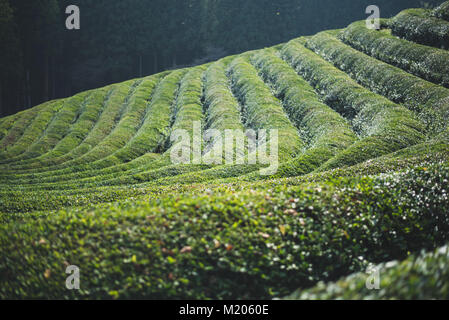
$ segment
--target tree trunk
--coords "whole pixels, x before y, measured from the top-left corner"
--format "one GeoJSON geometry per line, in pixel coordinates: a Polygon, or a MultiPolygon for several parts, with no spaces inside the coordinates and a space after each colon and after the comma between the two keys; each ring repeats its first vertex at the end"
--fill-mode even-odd
{"type": "Polygon", "coordinates": [[[161,61],[160,68],[159,70],[164,69],[166,69],[167,63],[167,56],[168,55],[164,54],[163,53],[161,61]]]}
{"type": "Polygon", "coordinates": [[[176,68],[177,64],[177,58],[175,53],[173,56],[173,58],[172,67],[175,68],[176,68]]]}
{"type": "Polygon", "coordinates": [[[17,106],[21,106],[23,105],[21,99],[22,99],[22,95],[23,85],[22,80],[19,80],[17,84],[17,88],[16,103],[17,106]]]}
{"type": "Polygon", "coordinates": [[[142,77],[143,75],[142,69],[143,65],[142,59],[143,61],[142,54],[140,54],[139,57],[139,77],[142,77]]]}
{"type": "Polygon", "coordinates": [[[49,56],[46,54],[44,58],[44,86],[43,99],[44,101],[48,101],[49,99],[49,56]]]}
{"type": "Polygon", "coordinates": [[[30,72],[31,71],[27,70],[26,75],[26,84],[25,97],[27,108],[30,108],[31,106],[31,91],[30,76],[30,72]]]}
{"type": "Polygon", "coordinates": [[[2,85],[2,81],[0,78],[0,116],[5,116],[6,114],[5,110],[3,108],[3,98],[2,85]]]}
{"type": "Polygon", "coordinates": [[[52,56],[51,62],[52,78],[52,94],[51,98],[54,99],[56,98],[56,69],[55,56],[52,56]]]}

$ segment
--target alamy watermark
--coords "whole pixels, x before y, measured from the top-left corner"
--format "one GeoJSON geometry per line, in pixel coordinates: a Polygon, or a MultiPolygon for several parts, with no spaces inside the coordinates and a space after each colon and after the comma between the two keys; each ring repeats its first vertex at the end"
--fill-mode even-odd
{"type": "Polygon", "coordinates": [[[371,265],[367,268],[366,272],[369,276],[366,280],[366,288],[369,290],[380,290],[380,271],[378,267],[371,265]]]}
{"type": "Polygon", "coordinates": [[[69,15],[66,19],[66,28],[69,30],[80,30],[80,22],[81,24],[80,17],[80,10],[78,6],[74,5],[68,5],[65,12],[69,15]]]}
{"type": "Polygon", "coordinates": [[[368,29],[375,30],[379,30],[380,28],[380,8],[375,5],[371,5],[366,8],[366,14],[370,14],[370,15],[366,20],[366,26],[368,29]]]}
{"type": "Polygon", "coordinates": [[[192,131],[181,129],[177,129],[172,132],[170,139],[173,144],[170,151],[170,156],[172,164],[196,164],[219,165],[223,164],[230,165],[254,165],[269,166],[260,169],[260,175],[272,175],[276,173],[279,167],[278,140],[278,129],[273,129],[269,130],[261,129],[257,131],[250,129],[245,131],[236,129],[231,129],[222,131],[214,129],[209,129],[202,133],[202,123],[196,120],[193,124],[192,131]]]}
{"type": "Polygon", "coordinates": [[[66,274],[70,274],[69,275],[66,279],[66,288],[69,290],[79,290],[80,288],[80,268],[74,265],[71,265],[66,268],[66,274]]]}

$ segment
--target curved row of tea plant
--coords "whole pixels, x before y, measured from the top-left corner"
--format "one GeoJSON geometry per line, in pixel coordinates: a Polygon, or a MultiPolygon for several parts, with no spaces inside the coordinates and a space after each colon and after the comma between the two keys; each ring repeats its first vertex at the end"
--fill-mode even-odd
{"type": "Polygon", "coordinates": [[[11,115],[7,117],[1,119],[0,126],[0,139],[3,139],[7,134],[11,128],[14,124],[16,120],[20,118],[24,113],[25,115],[27,111],[23,111],[13,115],[11,115]]]}
{"type": "Polygon", "coordinates": [[[303,79],[289,65],[276,55],[274,51],[265,50],[255,55],[252,59],[262,75],[273,87],[277,96],[283,103],[285,109],[290,118],[303,133],[303,140],[308,141],[308,148],[305,152],[294,159],[282,165],[279,169],[277,174],[272,177],[297,176],[309,173],[340,152],[346,149],[356,141],[356,137],[347,121],[336,112],[323,103],[312,87],[303,79]]]}
{"type": "MultiPolygon", "coordinates": [[[[126,114],[124,119],[127,119],[127,123],[121,123],[122,135],[119,137],[115,136],[112,142],[118,145],[118,147],[114,152],[120,149],[126,145],[128,141],[132,138],[140,127],[142,117],[145,115],[147,107],[147,100],[151,95],[157,83],[157,78],[150,78],[143,79],[138,86],[128,102],[128,103],[132,108],[128,108],[128,113],[126,114]]],[[[104,140],[95,148],[98,150],[98,146],[103,144],[105,141],[110,140],[110,136],[104,140]]],[[[104,153],[104,145],[102,150],[104,153]]],[[[77,159],[78,160],[84,157],[77,159]]]]}
{"type": "Polygon", "coordinates": [[[417,252],[422,249],[431,249],[446,242],[449,229],[447,192],[445,188],[449,174],[447,163],[424,168],[417,168],[403,173],[372,178],[357,178],[332,180],[325,184],[294,187],[277,186],[269,189],[233,191],[224,187],[204,193],[162,196],[149,202],[129,201],[113,204],[62,211],[38,218],[26,217],[0,225],[0,247],[3,253],[0,259],[0,269],[3,276],[0,294],[7,297],[102,298],[267,298],[275,296],[284,296],[299,287],[307,288],[319,281],[333,280],[353,272],[364,270],[368,262],[378,262],[405,258],[409,252],[417,252]],[[65,290],[65,267],[71,264],[82,266],[83,286],[79,292],[65,290]]]}
{"type": "MultiPolygon", "coordinates": [[[[381,298],[446,297],[447,278],[444,272],[431,276],[421,267],[410,266],[410,256],[448,244],[449,121],[448,52],[440,47],[445,40],[447,3],[434,10],[408,10],[391,19],[382,19],[380,31],[369,30],[359,21],[342,30],[332,30],[268,48],[231,56],[201,66],[169,71],[78,94],[74,97],[52,101],[0,120],[0,298],[191,298],[219,298],[258,299],[284,297],[298,289],[293,298],[381,298]],[[250,139],[237,149],[233,144],[234,164],[229,164],[229,145],[222,146],[223,133],[234,128],[257,139],[257,129],[279,130],[279,167],[275,175],[263,176],[264,164],[252,163],[272,141],[253,146],[250,139]],[[390,286],[371,295],[354,291],[365,283],[360,274],[333,284],[337,279],[366,270],[366,266],[392,260],[403,261],[406,271],[403,276],[385,269],[384,285],[390,286]],[[82,281],[81,291],[65,290],[66,265],[80,266],[82,281]],[[192,164],[172,162],[183,146],[184,155],[192,164]],[[209,133],[206,141],[192,140],[193,133],[209,133]],[[179,128],[191,137],[180,141],[179,128]],[[192,155],[201,153],[203,161],[192,155]]],[[[446,256],[428,262],[445,263],[446,256]]],[[[428,269],[440,272],[441,268],[432,264],[428,269]]]]}
{"type": "Polygon", "coordinates": [[[353,23],[343,30],[339,37],[340,39],[354,48],[385,62],[396,66],[415,75],[437,84],[449,87],[449,66],[447,62],[449,59],[449,51],[417,44],[391,35],[389,30],[383,30],[379,31],[367,29],[365,21],[353,23]]]}
{"type": "Polygon", "coordinates": [[[449,21],[438,19],[432,16],[432,11],[424,9],[408,9],[410,10],[405,10],[397,15],[389,24],[389,25],[392,30],[393,34],[405,39],[422,44],[444,49],[449,49],[449,21]]]}
{"type": "Polygon", "coordinates": [[[257,71],[251,64],[246,56],[234,59],[230,65],[230,73],[234,94],[243,106],[243,115],[245,126],[255,130],[262,129],[268,130],[271,129],[279,129],[279,158],[281,162],[285,159],[289,159],[298,154],[303,146],[304,142],[300,139],[298,131],[293,125],[285,113],[279,100],[274,97],[270,89],[259,76],[257,71]]]}
{"type": "MultiPolygon", "coordinates": [[[[142,185],[109,187],[95,187],[66,190],[10,192],[3,189],[0,193],[0,212],[12,213],[17,212],[25,213],[40,210],[53,210],[65,207],[86,205],[113,201],[130,198],[149,197],[156,197],[162,194],[177,192],[183,192],[187,190],[203,190],[217,187],[222,184],[238,189],[262,187],[266,188],[272,185],[301,185],[313,182],[320,182],[340,177],[350,177],[368,174],[376,174],[399,171],[422,164],[430,164],[449,160],[449,130],[438,137],[414,146],[350,167],[337,169],[326,172],[316,172],[303,176],[270,180],[261,182],[245,181],[244,176],[235,177],[235,170],[242,170],[247,167],[232,168],[233,178],[219,179],[226,177],[226,171],[218,171],[215,182],[209,177],[203,175],[204,182],[200,184],[198,180],[194,180],[195,185],[189,185],[187,180],[183,185],[179,184],[165,185],[157,184],[146,186],[142,185]]],[[[172,170],[182,170],[176,167],[172,170]]]]}
{"type": "MultiPolygon", "coordinates": [[[[43,173],[28,175],[32,178],[35,177],[35,182],[39,183],[48,180],[54,179],[53,181],[65,180],[70,173],[78,174],[82,174],[90,169],[89,176],[95,175],[98,170],[111,167],[125,161],[130,158],[124,158],[126,155],[126,149],[129,144],[129,139],[133,138],[131,128],[136,131],[139,126],[142,122],[139,122],[139,114],[126,112],[122,120],[107,138],[98,145],[92,150],[97,151],[93,156],[90,152],[80,158],[70,162],[80,162],[81,159],[90,155],[90,160],[94,162],[83,165],[74,165],[65,169],[43,173]],[[104,149],[108,143],[112,144],[109,150],[111,154],[106,153],[104,149]],[[117,148],[116,145],[121,139],[123,146],[122,148],[117,148]],[[116,151],[112,152],[112,147],[115,147],[116,151]],[[105,157],[97,156],[101,154],[105,155],[105,157]],[[96,157],[100,159],[95,161],[96,157]]],[[[182,72],[176,72],[162,81],[158,88],[156,100],[152,103],[157,103],[161,100],[165,103],[174,93],[174,86],[173,81],[178,81],[182,75],[182,72]],[[162,94],[168,95],[168,98],[163,96],[162,94]]],[[[148,97],[146,97],[145,88],[139,86],[129,99],[126,104],[134,104],[136,109],[142,112],[141,117],[146,106],[148,97]],[[140,98],[135,94],[139,94],[139,88],[141,88],[140,98]]]]}
{"type": "Polygon", "coordinates": [[[5,163],[12,163],[15,165],[19,165],[23,162],[29,161],[40,156],[54,148],[63,137],[68,134],[72,124],[76,121],[81,111],[85,101],[92,92],[83,92],[65,100],[62,107],[51,121],[41,137],[34,143],[23,153],[16,157],[7,159],[0,162],[3,167],[5,163]]]}
{"type": "Polygon", "coordinates": [[[63,100],[58,100],[48,104],[44,109],[40,111],[32,122],[24,131],[21,137],[12,145],[0,153],[0,159],[4,160],[8,159],[13,158],[25,152],[38,138],[42,136],[44,132],[51,120],[59,111],[63,104],[63,100]]]}
{"type": "Polygon", "coordinates": [[[17,175],[26,178],[32,175],[45,177],[50,175],[57,174],[59,170],[66,168],[72,163],[74,159],[81,157],[93,149],[114,130],[124,114],[125,113],[127,104],[125,103],[132,94],[134,89],[140,82],[140,80],[131,80],[126,82],[119,84],[109,97],[106,108],[98,120],[93,130],[90,132],[88,137],[76,148],[66,155],[60,158],[54,159],[55,163],[60,162],[60,164],[49,167],[44,167],[18,171],[17,175]]]}
{"type": "Polygon", "coordinates": [[[53,159],[63,156],[79,146],[88,134],[95,124],[104,107],[108,97],[111,92],[111,88],[107,87],[95,90],[94,90],[84,101],[75,122],[70,127],[66,135],[55,145],[53,149],[38,157],[26,160],[20,162],[20,165],[9,165],[16,170],[20,170],[32,167],[45,167],[50,165],[55,162],[53,159]]]}
{"type": "Polygon", "coordinates": [[[445,2],[442,4],[433,11],[433,16],[437,17],[437,18],[449,21],[449,2],[445,2]]]}
{"type": "Polygon", "coordinates": [[[359,85],[346,74],[339,70],[319,56],[303,46],[299,41],[292,41],[283,48],[282,56],[302,75],[315,87],[322,91],[328,104],[351,120],[354,129],[362,138],[327,162],[318,169],[322,171],[355,164],[390,153],[417,143],[424,139],[424,128],[409,110],[388,100],[382,96],[376,94],[359,85]]]}
{"type": "Polygon", "coordinates": [[[449,115],[449,89],[443,87],[432,83],[410,74],[398,68],[373,58],[346,45],[329,33],[323,32],[307,40],[306,45],[324,58],[349,75],[354,79],[371,90],[380,94],[395,102],[403,105],[416,113],[421,121],[425,123],[430,135],[440,132],[446,128],[449,115]]]}
{"type": "MultiPolygon", "coordinates": [[[[153,169],[169,164],[169,160],[168,156],[161,158],[155,157],[150,151],[164,148],[164,146],[170,124],[171,114],[172,110],[171,105],[175,98],[177,91],[178,83],[186,72],[182,70],[173,72],[164,78],[158,86],[151,102],[148,107],[149,111],[147,119],[143,121],[142,127],[132,139],[122,148],[113,154],[90,165],[92,169],[95,164],[95,169],[89,171],[87,178],[85,172],[74,174],[58,176],[56,181],[48,183],[43,183],[42,179],[35,180],[38,185],[32,185],[23,187],[19,186],[20,189],[35,189],[39,188],[52,189],[57,189],[78,188],[92,186],[130,183],[133,179],[133,175],[141,171],[153,169]],[[151,141],[153,144],[152,149],[147,153],[138,157],[135,156],[145,152],[144,144],[148,145],[151,141]],[[61,180],[69,182],[60,182],[61,180]],[[75,179],[78,177],[82,179],[75,179]]],[[[197,87],[192,88],[192,81],[200,79],[199,75],[192,72],[194,78],[188,74],[182,80],[186,87],[196,91],[197,87]]],[[[178,123],[186,127],[191,126],[191,121],[185,118],[186,111],[184,115],[180,114],[178,123]]],[[[185,102],[190,92],[182,92],[182,87],[178,96],[177,102],[181,106],[181,100],[185,102]]],[[[185,109],[180,106],[180,111],[185,109]]]]}
{"type": "Polygon", "coordinates": [[[0,141],[0,149],[7,151],[8,146],[15,144],[22,136],[27,128],[35,117],[46,109],[52,102],[48,102],[31,109],[20,117],[14,123],[12,127],[7,132],[4,137],[0,141]]]}
{"type": "MultiPolygon", "coordinates": [[[[233,95],[230,89],[230,81],[226,74],[226,65],[230,62],[221,60],[211,65],[206,72],[204,78],[204,107],[206,115],[206,119],[205,128],[215,130],[222,132],[226,130],[240,130],[243,132],[244,128],[241,117],[241,107],[237,100],[233,95]]],[[[214,138],[205,146],[205,156],[209,155],[213,159],[215,154],[224,151],[219,149],[214,138]]],[[[245,151],[236,147],[235,151],[237,158],[243,157],[245,151]]]]}

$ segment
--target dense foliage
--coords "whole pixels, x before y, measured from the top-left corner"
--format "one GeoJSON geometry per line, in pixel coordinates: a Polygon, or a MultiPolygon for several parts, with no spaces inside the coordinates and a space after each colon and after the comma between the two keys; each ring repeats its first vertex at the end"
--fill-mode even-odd
{"type": "MultiPolygon", "coordinates": [[[[447,3],[436,9],[408,10],[391,19],[383,19],[381,31],[369,30],[359,21],[347,27],[298,38],[269,48],[255,50],[192,67],[181,68],[77,93],[71,97],[51,101],[0,119],[0,298],[187,298],[191,299],[350,298],[447,298],[447,250],[449,225],[449,91],[445,69],[449,60],[439,41],[425,42],[418,36],[400,37],[407,18],[422,27],[414,29],[415,35],[430,34],[424,38],[445,40],[438,28],[446,25],[447,3]],[[202,130],[241,130],[278,129],[279,144],[279,170],[269,177],[259,174],[264,165],[244,162],[262,149],[249,151],[241,145],[232,145],[240,164],[212,163],[174,164],[171,154],[176,147],[171,135],[179,128],[192,135],[198,123],[202,130]],[[381,291],[365,290],[366,268],[371,264],[381,264],[381,291]],[[80,266],[81,290],[72,292],[65,287],[68,265],[80,266]]],[[[200,150],[202,155],[218,154],[225,160],[227,155],[216,139],[204,141],[182,141],[186,151],[200,150]]]]}
{"type": "Polygon", "coordinates": [[[448,240],[449,222],[445,213],[449,208],[447,189],[449,169],[446,165],[436,165],[428,168],[419,168],[402,173],[375,178],[337,179],[323,184],[295,187],[276,186],[238,191],[221,187],[202,193],[188,193],[174,197],[170,194],[151,201],[125,201],[115,204],[61,211],[37,218],[25,217],[1,224],[0,246],[3,251],[0,266],[4,278],[0,291],[5,296],[36,297],[155,298],[266,298],[287,294],[297,286],[307,287],[319,280],[333,280],[342,273],[361,270],[368,263],[404,258],[411,252],[441,244],[448,240]],[[72,294],[64,288],[65,268],[69,264],[81,265],[85,274],[82,291],[72,294]]]}

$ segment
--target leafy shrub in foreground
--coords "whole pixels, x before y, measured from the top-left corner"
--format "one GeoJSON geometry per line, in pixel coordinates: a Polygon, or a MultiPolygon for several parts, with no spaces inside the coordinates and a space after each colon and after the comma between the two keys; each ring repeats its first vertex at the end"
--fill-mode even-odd
{"type": "MultiPolygon", "coordinates": [[[[341,31],[334,30],[274,47],[225,58],[215,63],[187,69],[172,71],[95,90],[71,98],[42,105],[14,116],[0,119],[0,145],[8,147],[0,155],[0,298],[264,298],[282,297],[298,289],[309,298],[314,294],[324,297],[367,297],[358,274],[353,285],[343,279],[343,285],[362,289],[359,295],[350,287],[343,291],[332,283],[326,292],[318,282],[326,283],[365,270],[367,264],[406,259],[402,270],[413,270],[402,276],[387,270],[383,285],[390,284],[387,290],[374,293],[378,298],[447,297],[447,276],[440,266],[423,267],[411,265],[409,255],[448,243],[449,133],[449,90],[412,75],[408,71],[442,84],[446,76],[437,65],[445,62],[445,51],[394,38],[387,29],[380,32],[364,30],[355,23],[343,33],[343,38],[353,49],[337,39],[341,31]],[[280,174],[269,179],[252,174],[260,165],[171,165],[168,131],[180,128],[191,131],[193,121],[201,121],[204,129],[276,128],[282,131],[280,174]],[[81,292],[65,290],[66,266],[71,264],[81,266],[81,292]],[[417,66],[420,55],[433,55],[433,62],[417,66]],[[429,131],[425,131],[420,121],[427,122],[429,131]],[[374,46],[382,46],[384,52],[376,51],[374,46]],[[427,270],[441,273],[436,276],[430,275],[427,270]],[[413,290],[406,293],[403,288],[408,285],[413,290]],[[370,53],[371,57],[353,48],[370,53]],[[412,112],[419,114],[418,122],[412,112]]],[[[425,262],[446,264],[447,256],[425,262]]],[[[431,33],[446,22],[436,19],[437,23],[431,33]]],[[[382,20],[382,26],[390,27],[391,20],[382,20]]]]}
{"type": "Polygon", "coordinates": [[[237,192],[220,189],[199,194],[187,194],[174,198],[169,195],[150,202],[126,201],[119,203],[58,212],[35,219],[31,216],[0,225],[0,275],[0,297],[5,298],[140,298],[269,298],[275,296],[284,296],[299,287],[307,288],[319,281],[329,281],[354,272],[364,270],[368,262],[377,262],[406,258],[408,253],[432,248],[447,241],[449,228],[447,191],[449,175],[449,168],[446,163],[425,168],[418,168],[403,173],[373,178],[338,179],[323,184],[294,187],[279,186],[264,190],[245,190],[237,192]],[[80,291],[76,293],[65,290],[65,268],[69,263],[79,266],[83,275],[83,284],[80,291]]]}
{"type": "Polygon", "coordinates": [[[316,286],[310,289],[304,290],[300,290],[285,298],[291,300],[295,299],[304,300],[320,300],[343,299],[347,300],[351,299],[355,300],[368,299],[381,299],[408,300],[412,299],[423,300],[437,299],[441,300],[445,299],[449,299],[449,288],[447,284],[449,281],[449,270],[447,266],[449,262],[449,247],[445,246],[433,251],[411,256],[403,261],[393,261],[375,266],[379,273],[380,277],[380,290],[367,290],[366,283],[368,279],[368,274],[363,272],[351,275],[336,282],[328,283],[321,282],[316,286]]]}

